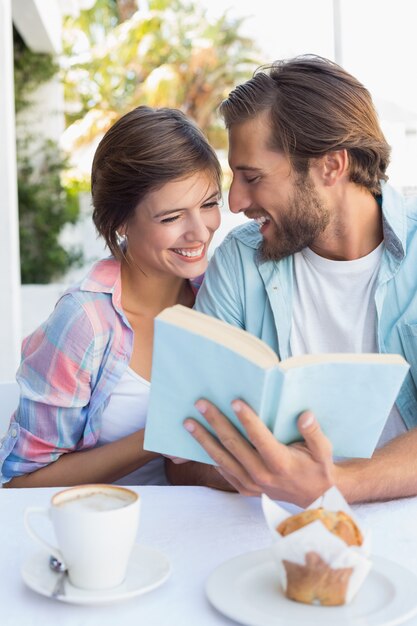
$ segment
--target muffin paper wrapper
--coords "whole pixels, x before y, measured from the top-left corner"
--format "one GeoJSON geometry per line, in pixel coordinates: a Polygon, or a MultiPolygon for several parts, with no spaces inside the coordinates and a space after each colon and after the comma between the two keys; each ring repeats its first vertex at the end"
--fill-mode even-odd
{"type": "Polygon", "coordinates": [[[332,569],[347,568],[353,568],[347,588],[345,602],[350,602],[361,586],[371,568],[371,562],[369,558],[371,541],[370,532],[362,527],[337,487],[332,487],[307,508],[314,509],[321,507],[333,511],[343,511],[352,517],[362,533],[364,540],[362,546],[349,546],[342,540],[327,529],[321,521],[317,520],[284,537],[280,535],[276,529],[283,520],[292,515],[263,493],[262,498],[262,506],[264,515],[272,537],[272,551],[278,566],[278,572],[279,580],[285,592],[287,585],[287,579],[283,559],[304,566],[306,553],[315,551],[332,569]]]}

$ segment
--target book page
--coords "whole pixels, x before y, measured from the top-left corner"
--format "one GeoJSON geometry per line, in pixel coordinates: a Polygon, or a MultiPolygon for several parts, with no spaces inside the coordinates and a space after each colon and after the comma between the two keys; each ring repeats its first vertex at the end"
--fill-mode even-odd
{"type": "Polygon", "coordinates": [[[292,357],[280,362],[280,368],[284,370],[321,363],[379,363],[406,364],[405,360],[401,355],[395,354],[367,353],[324,353],[322,354],[309,354],[292,357]]]}
{"type": "Polygon", "coordinates": [[[405,360],[398,355],[364,354],[328,354],[322,362],[310,359],[308,365],[289,368],[285,371],[278,367],[284,378],[275,420],[274,434],[278,440],[287,443],[301,439],[300,433],[297,428],[297,419],[302,411],[311,410],[315,415],[324,433],[331,441],[334,455],[338,457],[356,457],[369,458],[373,453],[390,412],[409,368],[405,360]]]}
{"type": "Polygon", "coordinates": [[[277,354],[264,342],[250,333],[240,328],[231,325],[223,321],[186,307],[178,305],[164,309],[157,317],[157,318],[195,333],[212,340],[215,343],[221,344],[248,359],[252,361],[259,366],[265,368],[269,368],[278,364],[279,360],[277,354]]]}

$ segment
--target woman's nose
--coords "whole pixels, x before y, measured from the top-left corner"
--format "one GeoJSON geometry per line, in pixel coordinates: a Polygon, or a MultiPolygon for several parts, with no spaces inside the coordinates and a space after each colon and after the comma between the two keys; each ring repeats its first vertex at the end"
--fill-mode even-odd
{"type": "Polygon", "coordinates": [[[201,215],[199,216],[193,217],[188,226],[186,237],[189,241],[197,241],[206,242],[210,236],[210,232],[206,224],[201,215]]]}

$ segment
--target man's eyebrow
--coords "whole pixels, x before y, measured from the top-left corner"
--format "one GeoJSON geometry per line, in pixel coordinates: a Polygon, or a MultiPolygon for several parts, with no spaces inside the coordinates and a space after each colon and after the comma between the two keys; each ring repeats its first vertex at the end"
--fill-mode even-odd
{"type": "MultiPolygon", "coordinates": [[[[164,211],[158,213],[153,216],[156,218],[161,217],[184,210],[188,207],[177,207],[179,208],[174,208],[164,211]]],[[[221,191],[217,190],[216,191],[206,198],[201,202],[202,205],[206,203],[215,197],[219,197],[220,196],[220,192],[221,191]]]]}
{"type": "Polygon", "coordinates": [[[244,165],[237,165],[235,169],[239,171],[243,170],[250,171],[260,171],[260,168],[242,164],[244,165]]]}

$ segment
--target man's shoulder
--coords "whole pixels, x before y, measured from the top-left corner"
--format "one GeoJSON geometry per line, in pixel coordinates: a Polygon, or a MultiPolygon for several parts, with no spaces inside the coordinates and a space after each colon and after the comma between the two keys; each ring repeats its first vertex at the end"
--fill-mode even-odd
{"type": "Polygon", "coordinates": [[[417,194],[404,195],[400,190],[385,182],[382,187],[383,207],[384,215],[385,213],[388,218],[399,217],[404,210],[404,214],[408,220],[415,221],[417,220],[417,194]]]}
{"type": "Polygon", "coordinates": [[[414,222],[414,229],[417,222],[417,195],[413,195],[411,196],[407,196],[405,199],[405,203],[407,215],[408,219],[412,222],[414,222]]]}
{"type": "Polygon", "coordinates": [[[228,233],[223,241],[220,245],[219,248],[224,251],[228,250],[230,251],[238,246],[239,247],[243,246],[255,251],[259,248],[262,240],[262,236],[260,233],[258,224],[251,220],[250,222],[240,225],[234,228],[228,233]]]}

